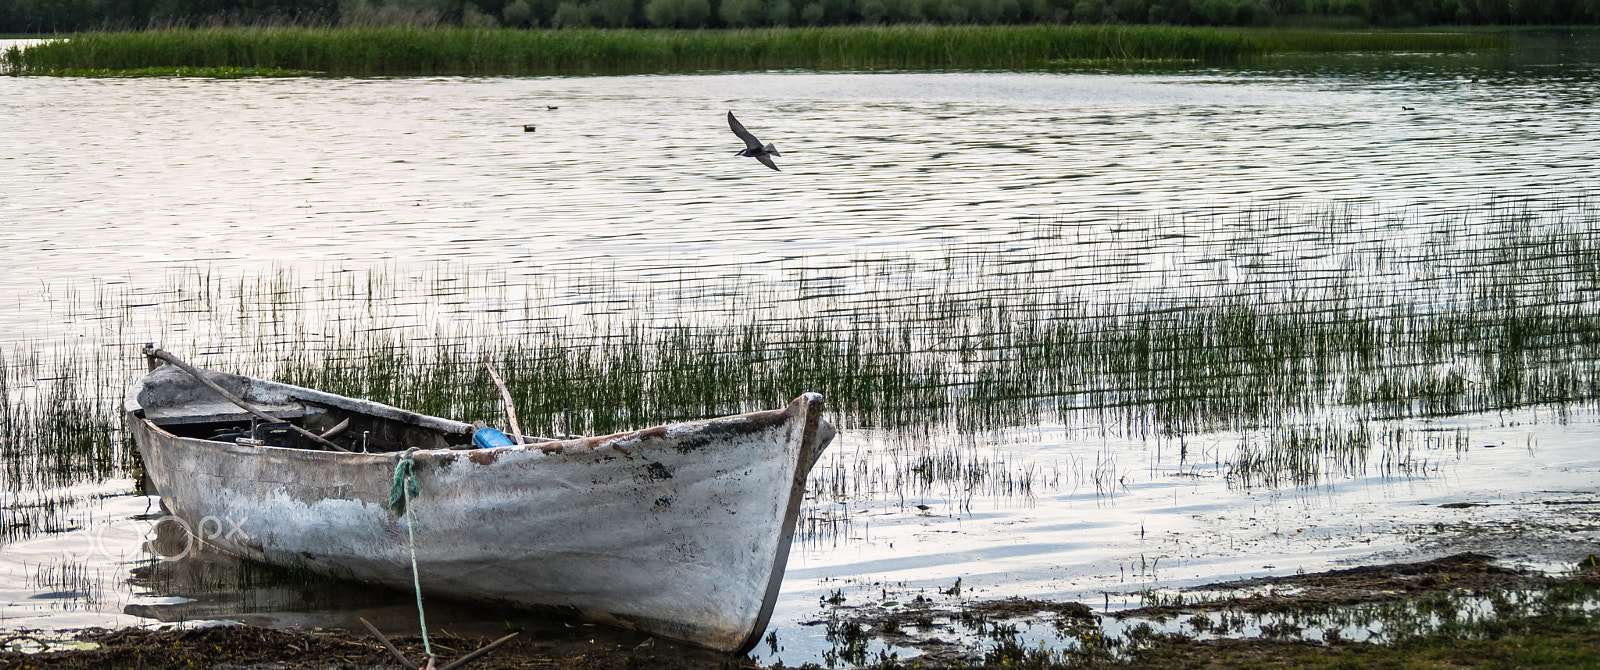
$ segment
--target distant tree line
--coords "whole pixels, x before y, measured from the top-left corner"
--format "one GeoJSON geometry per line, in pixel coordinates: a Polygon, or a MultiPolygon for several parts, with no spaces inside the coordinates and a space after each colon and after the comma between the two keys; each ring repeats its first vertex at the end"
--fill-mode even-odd
{"type": "Polygon", "coordinates": [[[1484,25],[1551,24],[1591,24],[1600,22],[1600,0],[0,0],[0,33],[52,33],[84,30],[207,25],[452,25],[525,28],[626,27],[704,28],[897,23],[1107,23],[1235,26],[1272,24],[1285,17],[1329,25],[1409,26],[1443,24],[1484,25]]]}

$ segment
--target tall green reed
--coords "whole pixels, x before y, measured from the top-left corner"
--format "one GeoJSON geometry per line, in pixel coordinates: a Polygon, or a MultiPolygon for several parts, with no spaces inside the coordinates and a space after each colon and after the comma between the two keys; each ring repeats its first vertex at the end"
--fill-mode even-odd
{"type": "MultiPolygon", "coordinates": [[[[1267,207],[1102,221],[1029,219],[984,239],[876,254],[804,259],[782,266],[640,278],[604,268],[545,270],[523,276],[462,266],[227,274],[205,268],[176,271],[166,287],[103,286],[62,299],[63,323],[94,323],[86,345],[39,345],[5,354],[0,463],[8,490],[95,480],[126,467],[117,411],[124,387],[143,371],[135,348],[152,340],[199,365],[306,385],[463,420],[502,421],[504,413],[482,363],[489,359],[508,381],[522,426],[536,434],[607,433],[674,421],[780,406],[803,391],[825,393],[835,423],[906,446],[1041,424],[1163,439],[1224,431],[1248,431],[1234,471],[1239,485],[1296,485],[1346,471],[1376,444],[1398,474],[1428,466],[1407,454],[1412,437],[1391,437],[1364,422],[1554,405],[1591,405],[1600,392],[1600,209],[1586,197],[1554,202],[1501,198],[1435,212],[1348,202],[1314,207],[1267,207]]],[[[1028,467],[967,446],[893,453],[895,472],[874,476],[884,490],[959,488],[1025,491],[1037,482],[1028,467]]]]}
{"type": "Polygon", "coordinates": [[[6,52],[3,60],[11,73],[42,74],[62,70],[130,70],[155,67],[191,67],[305,70],[344,75],[408,74],[508,75],[803,68],[824,69],[946,69],[1039,68],[1063,60],[1129,60],[1152,59],[1231,60],[1265,53],[1264,47],[1250,37],[1208,29],[1149,26],[954,26],[904,25],[880,26],[722,30],[516,30],[433,27],[300,28],[296,27],[222,28],[85,33],[6,52]]]}
{"type": "MultiPolygon", "coordinates": [[[[1600,247],[1591,233],[1600,220],[1591,204],[1580,199],[1549,212],[1494,203],[1417,220],[1387,240],[1370,234],[1393,226],[1394,211],[1239,212],[1238,238],[1167,241],[1176,270],[1130,265],[1107,281],[1104,266],[1123,262],[1129,240],[1086,241],[1077,222],[1039,221],[1021,225],[1004,239],[945,248],[926,258],[855,257],[844,274],[800,265],[752,286],[723,286],[719,278],[688,278],[670,286],[615,277],[541,278],[519,287],[506,278],[461,276],[442,289],[439,274],[402,281],[377,270],[309,281],[290,273],[207,282],[202,304],[240,314],[216,315],[190,334],[227,340],[170,344],[208,350],[227,342],[226,364],[437,413],[484,419],[499,411],[481,359],[493,360],[507,379],[525,422],[548,432],[599,432],[779,404],[806,390],[826,393],[845,426],[893,430],[935,425],[972,431],[1075,414],[1160,435],[1248,428],[1344,406],[1378,419],[1460,413],[1593,400],[1600,392],[1600,308],[1593,297],[1600,247]],[[1196,283],[1215,266],[1213,254],[1260,240],[1254,227],[1299,231],[1274,247],[1243,251],[1280,257],[1270,262],[1231,263],[1231,279],[1196,283]],[[463,298],[458,308],[391,315],[393,305],[444,292],[463,298]],[[1413,237],[1447,230],[1461,233],[1418,246],[1413,237]],[[1090,274],[1103,280],[1088,288],[1078,280],[1090,274]]],[[[1165,221],[1137,225],[1144,231],[1171,230],[1165,221]]]]}
{"type": "Polygon", "coordinates": [[[1276,53],[1296,52],[1303,53],[1330,52],[1390,52],[1395,51],[1428,52],[1470,51],[1503,48],[1509,43],[1506,34],[1472,31],[1422,30],[1329,30],[1270,28],[1266,29],[1224,29],[1227,31],[1249,36],[1265,45],[1269,51],[1276,53]]]}
{"type": "Polygon", "coordinates": [[[120,434],[116,399],[110,395],[124,377],[110,378],[101,373],[118,365],[102,366],[106,361],[78,350],[56,360],[54,367],[45,367],[47,359],[34,352],[0,352],[0,544],[39,532],[65,529],[76,522],[68,516],[70,505],[79,495],[64,489],[74,484],[97,481],[123,473],[129,446],[120,434]]]}

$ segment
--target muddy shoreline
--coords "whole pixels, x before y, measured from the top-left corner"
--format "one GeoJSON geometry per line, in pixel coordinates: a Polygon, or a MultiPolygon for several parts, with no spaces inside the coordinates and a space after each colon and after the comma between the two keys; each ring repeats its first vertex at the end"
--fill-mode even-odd
{"type": "MultiPolygon", "coordinates": [[[[1375,565],[1298,575],[1239,580],[1183,590],[1193,597],[1152,595],[1148,605],[1102,614],[1081,603],[1018,598],[950,604],[929,599],[833,608],[826,623],[837,647],[829,660],[840,666],[903,667],[1085,667],[1126,664],[1135,667],[1219,667],[1241,662],[1292,667],[1309,651],[1375,660],[1391,645],[1352,642],[1333,635],[1317,641],[1277,634],[1237,637],[1157,633],[1143,622],[1121,641],[1093,655],[1090,643],[1109,622],[1154,621],[1216,621],[1225,629],[1229,614],[1298,617],[1362,607],[1403,606],[1465,595],[1540,593],[1548,601],[1557,591],[1582,603],[1600,599],[1600,556],[1589,555],[1563,574],[1551,576],[1501,566],[1491,555],[1469,552],[1428,561],[1375,565]],[[1012,640],[1019,624],[1043,621],[1079,638],[1081,658],[1049,658],[1012,640]],[[992,634],[984,644],[942,633],[959,625],[992,634]],[[915,653],[871,656],[860,652],[871,640],[915,653]]],[[[44,668],[226,668],[260,670],[283,668],[400,668],[374,637],[338,631],[279,629],[230,625],[188,629],[91,629],[77,636],[87,649],[0,653],[0,670],[44,668]]],[[[758,669],[754,661],[627,632],[573,622],[560,622],[550,627],[531,630],[466,666],[488,670],[507,668],[595,669],[606,668],[687,668],[758,669]]],[[[1518,619],[1505,612],[1489,631],[1512,636],[1519,630],[1578,654],[1600,649],[1600,632],[1591,606],[1588,613],[1516,629],[1518,619]]],[[[444,629],[430,638],[441,665],[489,642],[491,637],[457,636],[444,629]]],[[[420,635],[393,635],[390,640],[411,660],[426,659],[420,635]]],[[[1464,634],[1458,632],[1416,637],[1392,653],[1412,653],[1430,639],[1464,634]]],[[[27,633],[6,634],[4,647],[30,643],[27,633]]],[[[1546,667],[1566,667],[1569,660],[1556,660],[1546,667]]],[[[1462,654],[1471,644],[1450,647],[1462,654]]]]}
{"type": "MultiPolygon", "coordinates": [[[[182,630],[151,630],[136,628],[85,631],[78,639],[100,645],[95,649],[30,653],[0,652],[0,670],[43,668],[221,668],[259,670],[286,668],[330,668],[369,669],[401,667],[375,638],[338,631],[309,631],[231,625],[182,630]]],[[[515,668],[548,668],[558,670],[626,668],[661,668],[667,670],[699,668],[756,669],[754,662],[703,649],[648,639],[644,643],[626,644],[575,635],[560,639],[522,635],[469,663],[466,668],[493,670],[515,668]]],[[[429,639],[441,666],[488,643],[491,639],[435,634],[429,639]]],[[[427,659],[420,636],[390,636],[390,641],[413,662],[427,659]]]]}

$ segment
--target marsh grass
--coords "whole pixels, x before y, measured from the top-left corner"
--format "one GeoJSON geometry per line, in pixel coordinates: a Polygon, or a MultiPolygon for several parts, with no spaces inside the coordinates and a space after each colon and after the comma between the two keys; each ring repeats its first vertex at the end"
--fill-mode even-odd
{"type": "Polygon", "coordinates": [[[1247,36],[1263,44],[1269,52],[1276,53],[1391,52],[1446,52],[1475,51],[1505,48],[1509,42],[1507,34],[1467,30],[1391,30],[1371,29],[1349,30],[1270,28],[1266,29],[1230,29],[1226,32],[1247,36]]]}
{"type": "Polygon", "coordinates": [[[1467,450],[1470,433],[1466,430],[1414,430],[1384,422],[1356,418],[1317,424],[1277,426],[1246,432],[1237,451],[1228,459],[1224,475],[1231,486],[1242,488],[1310,487],[1343,478],[1373,475],[1402,479],[1428,476],[1467,450]]]}
{"type": "Polygon", "coordinates": [[[62,346],[60,358],[45,358],[34,352],[0,352],[0,545],[37,534],[69,531],[83,524],[85,511],[76,506],[85,492],[71,488],[75,483],[99,481],[122,473],[130,445],[121,434],[114,396],[106,395],[126,378],[116,371],[123,367],[75,347],[62,346]]]}
{"type": "Polygon", "coordinates": [[[161,77],[187,77],[225,79],[298,77],[311,75],[313,72],[302,70],[287,70],[271,68],[217,67],[144,67],[146,68],[116,70],[108,69],[59,69],[45,73],[51,76],[94,78],[138,78],[161,77]]]}
{"type": "Polygon", "coordinates": [[[143,370],[135,347],[151,339],[200,366],[277,379],[453,418],[503,424],[505,414],[481,361],[491,360],[508,382],[523,427],[536,434],[598,434],[779,406],[806,390],[827,395],[831,421],[875,440],[878,463],[837,463],[840,491],[819,471],[813,496],[936,496],[955,506],[974,495],[1028,498],[1047,482],[1087,485],[1113,495],[1123,477],[1112,454],[1045,469],[982,446],[1008,429],[1049,424],[1137,439],[1162,440],[1233,431],[1243,436],[1225,471],[1238,486],[1303,486],[1376,468],[1391,476],[1427,476],[1462,438],[1396,430],[1394,421],[1541,406],[1591,405],[1600,394],[1600,213],[1591,200],[1553,202],[1501,199],[1434,212],[1345,203],[1303,208],[1268,207],[1098,222],[1030,219],[985,239],[925,250],[797,261],[784,267],[630,276],[604,267],[520,276],[456,266],[423,269],[223,274],[207,269],[184,269],[162,288],[107,287],[61,297],[62,322],[91,324],[99,343],[4,354],[0,461],[9,491],[103,478],[128,463],[117,410],[125,386],[143,370]]]}
{"type": "Polygon", "coordinates": [[[90,32],[5,52],[5,67],[14,74],[45,74],[66,71],[125,71],[152,68],[244,68],[265,71],[314,71],[337,75],[413,74],[510,75],[769,69],[1019,69],[1044,67],[1054,62],[1086,60],[1235,60],[1265,53],[1265,47],[1251,37],[1209,29],[1148,26],[899,26],[709,30],[526,30],[425,27],[296,28],[288,27],[177,29],[121,32],[90,32]]]}
{"type": "Polygon", "coordinates": [[[67,38],[5,51],[0,60],[9,73],[107,77],[106,72],[144,72],[183,68],[229,76],[363,75],[402,74],[513,75],[788,69],[857,70],[1029,69],[1069,66],[1167,65],[1200,62],[1232,62],[1278,53],[1479,51],[1504,48],[1509,40],[1504,34],[1475,31],[1312,30],[1306,29],[1220,29],[1161,26],[1091,25],[954,26],[896,25],[724,30],[522,30],[419,26],[320,28],[269,26],[77,33],[67,38]]]}

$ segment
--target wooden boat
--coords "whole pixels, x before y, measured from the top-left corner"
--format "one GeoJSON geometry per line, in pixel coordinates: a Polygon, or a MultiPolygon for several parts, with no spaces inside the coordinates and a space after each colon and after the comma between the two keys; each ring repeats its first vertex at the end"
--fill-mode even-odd
{"type": "Polygon", "coordinates": [[[197,543],[254,560],[405,589],[414,587],[406,522],[389,508],[392,478],[408,447],[421,492],[410,504],[419,579],[423,592],[441,597],[556,608],[590,619],[741,654],[759,642],[777,597],[809,470],[836,431],[821,418],[823,398],[809,392],[783,408],[591,438],[547,439],[490,448],[473,447],[473,425],[287,384],[192,368],[157,350],[168,361],[131,386],[125,402],[126,418],[156,492],[197,543]],[[198,376],[244,401],[235,405],[198,376]]]}

